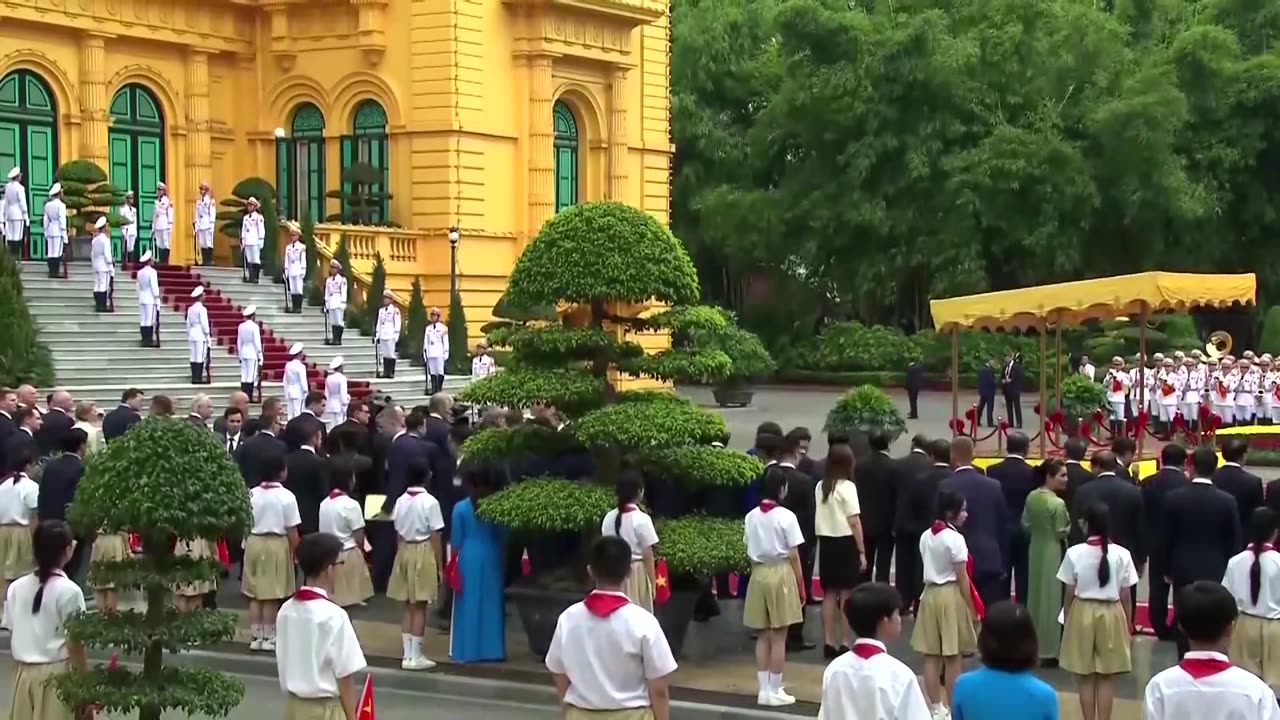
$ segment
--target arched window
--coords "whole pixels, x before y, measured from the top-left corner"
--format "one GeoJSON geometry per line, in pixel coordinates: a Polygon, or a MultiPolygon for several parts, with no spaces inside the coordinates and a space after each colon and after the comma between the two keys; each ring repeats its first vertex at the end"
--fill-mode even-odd
{"type": "Polygon", "coordinates": [[[50,88],[41,77],[27,70],[16,70],[0,77],[0,167],[0,173],[7,173],[10,168],[17,167],[22,170],[28,194],[28,209],[33,221],[31,226],[29,250],[32,257],[43,258],[46,252],[41,224],[38,220],[58,166],[57,145],[57,110],[54,96],[50,88]]]}
{"type": "Polygon", "coordinates": [[[325,122],[323,114],[315,104],[305,103],[295,108],[288,137],[277,142],[277,176],[278,210],[285,218],[301,220],[306,215],[318,223],[324,221],[325,189],[325,122]]]}
{"type": "MultiPolygon", "coordinates": [[[[342,137],[342,162],[344,170],[357,162],[369,164],[382,180],[370,186],[369,192],[379,197],[379,201],[363,222],[371,224],[385,224],[388,220],[389,153],[388,148],[387,116],[383,106],[375,100],[367,99],[359,104],[353,117],[352,134],[342,137]]],[[[343,182],[343,198],[349,197],[354,187],[344,175],[343,182]]],[[[344,221],[351,221],[353,212],[344,199],[342,213],[344,221]]]]}
{"type": "Polygon", "coordinates": [[[579,135],[577,122],[572,112],[565,103],[558,101],[553,106],[554,140],[554,159],[556,186],[555,197],[555,207],[557,212],[578,202],[579,135]]]}
{"type": "MultiPolygon", "coordinates": [[[[108,134],[110,178],[112,184],[135,193],[138,213],[138,254],[152,249],[151,228],[156,197],[156,184],[164,181],[165,164],[164,119],[160,104],[154,94],[144,86],[137,84],[126,84],[115,93],[109,106],[111,125],[108,134]]],[[[118,229],[113,229],[113,251],[117,257],[121,257],[121,240],[118,229]]]]}

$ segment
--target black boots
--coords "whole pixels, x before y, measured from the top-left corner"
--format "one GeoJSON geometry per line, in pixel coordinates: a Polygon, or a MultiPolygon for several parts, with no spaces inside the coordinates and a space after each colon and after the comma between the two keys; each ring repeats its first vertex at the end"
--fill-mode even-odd
{"type": "Polygon", "coordinates": [[[295,314],[301,314],[304,297],[302,294],[291,294],[292,308],[292,312],[295,314]]]}
{"type": "Polygon", "coordinates": [[[93,292],[94,298],[95,312],[104,313],[108,311],[108,306],[107,302],[108,296],[108,292],[93,292]]]}
{"type": "Polygon", "coordinates": [[[61,269],[62,259],[59,257],[51,257],[46,259],[46,263],[48,270],[48,277],[54,279],[61,277],[61,269]]]}
{"type": "Polygon", "coordinates": [[[247,382],[249,383],[241,382],[240,387],[241,391],[243,392],[251,398],[252,398],[254,393],[255,383],[253,382],[247,382]]]}
{"type": "Polygon", "coordinates": [[[155,249],[153,254],[157,260],[157,264],[164,265],[168,264],[170,254],[170,250],[166,249],[155,249]]]}
{"type": "Polygon", "coordinates": [[[443,387],[444,375],[437,375],[431,374],[428,368],[426,377],[427,381],[426,394],[433,395],[441,391],[442,387],[443,387]]]}
{"type": "Polygon", "coordinates": [[[393,379],[395,374],[396,360],[395,358],[388,358],[384,357],[382,360],[383,372],[382,377],[385,379],[393,379]]]}
{"type": "Polygon", "coordinates": [[[328,344],[333,345],[341,345],[344,328],[344,326],[331,326],[331,338],[328,344]]]}
{"type": "Polygon", "coordinates": [[[203,266],[213,266],[213,256],[214,252],[212,248],[200,248],[201,260],[200,264],[203,266]]]}
{"type": "Polygon", "coordinates": [[[191,376],[191,384],[202,384],[203,380],[203,363],[195,362],[189,363],[191,376]]]}
{"type": "Polygon", "coordinates": [[[260,264],[251,264],[248,266],[249,270],[249,277],[248,282],[252,284],[259,284],[260,280],[262,265],[260,264]]]}
{"type": "Polygon", "coordinates": [[[140,332],[141,338],[140,347],[154,347],[153,332],[153,327],[144,326],[140,326],[140,332]]]}

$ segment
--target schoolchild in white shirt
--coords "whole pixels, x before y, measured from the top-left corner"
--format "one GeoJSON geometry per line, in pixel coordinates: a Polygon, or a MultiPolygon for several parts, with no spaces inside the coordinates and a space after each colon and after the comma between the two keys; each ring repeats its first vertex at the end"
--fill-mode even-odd
{"type": "Polygon", "coordinates": [[[551,673],[567,720],[587,720],[603,718],[651,718],[655,720],[671,720],[668,678],[678,668],[661,626],[652,614],[630,601],[622,591],[627,575],[633,571],[631,546],[618,537],[605,536],[598,539],[590,550],[589,569],[596,587],[585,599],[564,611],[559,619],[544,663],[551,673]]]}
{"type": "Polygon", "coordinates": [[[1146,686],[1142,718],[1147,720],[1280,720],[1280,712],[1275,693],[1264,681],[1241,667],[1234,667],[1226,655],[1238,614],[1236,602],[1227,588],[1213,581],[1200,580],[1184,587],[1175,596],[1175,612],[1180,628],[1188,641],[1190,648],[1178,665],[1164,670],[1154,676],[1146,686]]]}
{"type": "Polygon", "coordinates": [[[756,650],[758,690],[757,703],[766,706],[781,706],[795,703],[795,698],[784,691],[782,682],[788,628],[802,621],[806,594],[798,549],[805,541],[797,519],[792,511],[780,505],[788,490],[787,473],[766,472],[760,482],[761,502],[744,517],[744,536],[747,553],[752,565],[744,606],[744,625],[757,632],[756,650]]]}
{"type": "Polygon", "coordinates": [[[365,523],[363,510],[358,502],[349,495],[355,479],[355,465],[347,454],[331,458],[330,466],[331,492],[319,505],[318,532],[335,535],[342,543],[340,562],[335,571],[332,600],[342,608],[363,604],[374,594],[369,570],[363,551],[365,544],[365,523]]]}
{"type": "Polygon", "coordinates": [[[969,557],[966,540],[959,530],[967,518],[967,507],[963,496],[952,490],[939,490],[937,497],[937,514],[934,524],[920,536],[919,548],[924,586],[911,639],[911,647],[924,656],[923,671],[925,691],[935,717],[948,717],[951,697],[961,668],[961,655],[976,650],[977,640],[974,624],[978,618],[967,568],[969,557]]]}
{"type": "Polygon", "coordinates": [[[423,655],[427,607],[436,601],[444,566],[441,534],[444,524],[439,501],[424,488],[430,476],[429,468],[422,459],[413,459],[406,468],[407,490],[396,500],[391,517],[397,533],[397,551],[387,591],[387,597],[404,603],[402,622],[403,670],[428,670],[436,664],[423,655]]]}
{"type": "Polygon", "coordinates": [[[282,601],[293,594],[295,583],[293,553],[299,541],[298,527],[301,522],[296,496],[282,485],[286,472],[285,456],[274,454],[261,459],[261,476],[266,480],[250,491],[250,501],[253,518],[249,537],[245,540],[242,591],[249,600],[249,618],[252,634],[250,650],[275,651],[276,615],[282,601]]]}
{"type": "Polygon", "coordinates": [[[311,720],[315,718],[356,720],[359,715],[359,690],[355,682],[355,674],[368,667],[358,639],[347,613],[331,600],[342,561],[342,541],[329,533],[319,532],[308,535],[299,542],[296,553],[298,566],[304,577],[303,585],[280,609],[278,616],[277,666],[281,689],[287,696],[285,720],[311,720]]]}
{"type": "Polygon", "coordinates": [[[637,471],[624,471],[614,487],[619,506],[605,514],[601,529],[602,535],[619,537],[625,540],[631,548],[633,568],[622,588],[630,601],[653,613],[656,576],[654,550],[659,540],[652,520],[649,515],[639,508],[644,492],[643,478],[637,471]]]}
{"type": "Polygon", "coordinates": [[[11,629],[10,650],[16,665],[9,717],[14,720],[71,720],[75,715],[59,698],[55,689],[48,681],[53,675],[69,670],[85,672],[85,656],[83,646],[67,636],[65,628],[68,620],[85,611],[83,591],[61,571],[71,558],[74,548],[71,531],[63,521],[42,522],[34,531],[33,540],[36,569],[13,582],[7,589],[4,615],[5,625],[11,629]]]}
{"type": "Polygon", "coordinates": [[[1273,687],[1280,686],[1280,554],[1275,547],[1280,514],[1266,506],[1254,509],[1251,519],[1251,542],[1246,549],[1229,560],[1222,583],[1234,597],[1240,614],[1231,638],[1228,654],[1232,662],[1259,677],[1273,687]]]}
{"type": "Polygon", "coordinates": [[[1109,512],[1106,505],[1098,503],[1086,508],[1083,516],[1087,542],[1071,546],[1064,556],[1056,577],[1065,585],[1063,614],[1065,619],[1059,662],[1062,669],[1078,676],[1079,698],[1084,718],[1110,720],[1114,701],[1114,676],[1131,671],[1130,630],[1132,624],[1130,595],[1139,578],[1130,551],[1109,541],[1109,512]]]}
{"type": "Polygon", "coordinates": [[[885,583],[869,582],[854,588],[844,606],[844,614],[856,638],[849,652],[843,653],[828,665],[823,676],[819,720],[931,720],[931,713],[914,671],[902,662],[888,654],[886,646],[900,635],[902,598],[893,587],[885,583]]]}
{"type": "Polygon", "coordinates": [[[0,481],[0,562],[5,586],[30,572],[35,567],[32,546],[32,531],[37,519],[39,485],[29,478],[25,471],[32,461],[30,450],[19,451],[11,446],[10,452],[15,456],[6,458],[6,473],[0,481]]]}

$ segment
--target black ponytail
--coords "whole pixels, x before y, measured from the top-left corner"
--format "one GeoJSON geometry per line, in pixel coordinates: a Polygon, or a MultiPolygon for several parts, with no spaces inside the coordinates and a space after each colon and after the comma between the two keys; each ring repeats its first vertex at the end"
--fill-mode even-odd
{"type": "Polygon", "coordinates": [[[1277,520],[1280,519],[1280,514],[1268,507],[1259,507],[1253,511],[1250,520],[1250,550],[1254,556],[1250,569],[1250,595],[1252,603],[1257,604],[1260,595],[1261,583],[1261,556],[1263,552],[1263,546],[1273,540],[1277,527],[1277,520]]]}
{"type": "Polygon", "coordinates": [[[65,522],[58,520],[48,520],[40,523],[33,534],[33,553],[37,568],[36,573],[39,582],[39,586],[34,596],[32,606],[32,615],[38,614],[41,609],[44,591],[48,580],[61,569],[66,557],[66,552],[72,543],[72,535],[65,522]]]}
{"type": "Polygon", "coordinates": [[[1109,530],[1109,509],[1104,503],[1096,503],[1086,508],[1084,516],[1088,536],[1099,536],[1101,541],[1100,549],[1101,553],[1097,574],[1099,587],[1105,587],[1111,579],[1111,568],[1108,560],[1109,530]]]}
{"type": "Polygon", "coordinates": [[[637,503],[643,492],[643,479],[639,472],[632,470],[624,470],[620,475],[615,485],[615,494],[617,502],[617,511],[615,519],[615,535],[619,535],[623,516],[627,505],[637,503]]]}

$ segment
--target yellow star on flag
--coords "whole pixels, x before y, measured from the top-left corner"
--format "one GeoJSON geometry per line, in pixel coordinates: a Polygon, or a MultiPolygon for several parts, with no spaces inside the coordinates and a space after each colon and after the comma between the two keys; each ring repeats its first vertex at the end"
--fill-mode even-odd
{"type": "Polygon", "coordinates": [[[668,583],[668,579],[664,576],[656,577],[656,587],[666,587],[668,583]]]}

